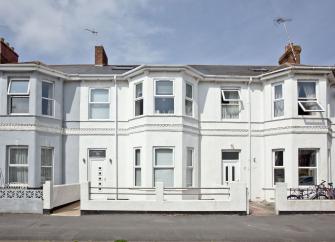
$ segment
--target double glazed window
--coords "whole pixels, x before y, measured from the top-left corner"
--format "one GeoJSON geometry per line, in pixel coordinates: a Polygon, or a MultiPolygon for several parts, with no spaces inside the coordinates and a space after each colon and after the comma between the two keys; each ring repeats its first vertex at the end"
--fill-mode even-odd
{"type": "Polygon", "coordinates": [[[173,81],[165,80],[159,80],[155,82],[155,113],[160,114],[173,114],[174,112],[174,98],[173,85],[173,81]]]}
{"type": "Polygon", "coordinates": [[[277,84],[273,86],[273,113],[274,117],[279,117],[284,116],[284,106],[283,89],[283,84],[277,84]]]}
{"type": "Polygon", "coordinates": [[[29,113],[29,80],[17,79],[11,79],[9,83],[7,95],[8,95],[8,113],[11,114],[24,114],[29,113]]]}
{"type": "Polygon", "coordinates": [[[107,88],[92,88],[91,90],[90,88],[89,107],[89,119],[109,119],[110,117],[110,104],[109,89],[107,88]]]}
{"type": "Polygon", "coordinates": [[[298,81],[298,115],[310,115],[314,112],[323,112],[324,110],[320,103],[318,101],[316,95],[316,82],[314,81],[298,81]]]}
{"type": "Polygon", "coordinates": [[[134,185],[137,186],[141,186],[141,149],[137,148],[134,151],[134,181],[135,179],[134,185]]]}
{"type": "Polygon", "coordinates": [[[41,182],[42,186],[46,181],[52,181],[53,175],[53,148],[49,147],[42,147],[41,152],[41,182]]]}
{"type": "Polygon", "coordinates": [[[316,149],[299,149],[298,154],[298,169],[299,185],[316,185],[317,183],[317,158],[318,150],[316,149]]]}
{"type": "Polygon", "coordinates": [[[274,150],[273,153],[273,182],[274,186],[277,182],[285,182],[285,177],[284,158],[284,150],[274,150]]]}
{"type": "Polygon", "coordinates": [[[42,113],[43,115],[52,116],[54,115],[54,83],[50,82],[43,81],[42,84],[42,113]]]}
{"type": "Polygon", "coordinates": [[[193,116],[193,86],[190,84],[186,83],[186,87],[185,104],[185,114],[188,116],[193,116]]]}
{"type": "Polygon", "coordinates": [[[193,168],[194,164],[193,159],[193,149],[191,148],[187,148],[187,158],[186,163],[187,161],[186,168],[186,187],[192,187],[193,185],[193,168]]]}
{"type": "Polygon", "coordinates": [[[135,84],[135,116],[138,116],[143,115],[143,83],[137,83],[139,84],[135,84]]]}
{"type": "Polygon", "coordinates": [[[26,146],[9,146],[8,148],[7,146],[8,162],[8,183],[11,184],[20,184],[20,185],[29,183],[28,182],[28,147],[26,146]]]}
{"type": "Polygon", "coordinates": [[[156,185],[157,182],[163,182],[165,187],[173,187],[174,183],[174,168],[173,149],[171,148],[155,148],[154,151],[154,184],[156,185]]]}
{"type": "Polygon", "coordinates": [[[222,89],[224,90],[221,90],[221,99],[222,115],[222,119],[239,119],[240,108],[240,104],[241,102],[239,90],[226,89],[222,89]]]}

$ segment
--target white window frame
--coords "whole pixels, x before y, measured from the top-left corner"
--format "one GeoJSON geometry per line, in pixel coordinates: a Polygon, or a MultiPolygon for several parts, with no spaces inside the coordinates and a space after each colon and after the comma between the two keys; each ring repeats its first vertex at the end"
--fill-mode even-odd
{"type": "Polygon", "coordinates": [[[316,170],[315,173],[316,174],[315,181],[315,185],[319,184],[318,183],[318,173],[319,155],[320,149],[318,148],[298,148],[298,155],[297,159],[298,173],[297,175],[298,179],[298,186],[301,187],[308,187],[312,185],[300,185],[299,178],[299,170],[302,169],[316,170]],[[310,167],[303,166],[299,166],[299,151],[301,150],[309,150],[316,151],[316,166],[313,167],[309,166],[310,167]]]}
{"type": "Polygon", "coordinates": [[[171,169],[173,172],[173,188],[175,185],[175,165],[175,154],[174,147],[168,146],[160,146],[158,147],[154,147],[153,150],[153,183],[153,187],[156,187],[155,182],[155,170],[164,169],[171,169]],[[171,149],[172,151],[172,165],[156,165],[156,150],[160,150],[158,149],[171,149]]]}
{"type": "Polygon", "coordinates": [[[173,80],[169,78],[159,78],[154,80],[154,107],[153,113],[156,115],[174,115],[175,113],[175,99],[174,80],[173,80]],[[156,113],[156,98],[173,98],[173,113],[156,113]],[[168,81],[172,82],[172,94],[168,95],[164,94],[165,95],[157,94],[156,95],[157,87],[156,89],[157,83],[160,81],[168,81]]]}
{"type": "MultiPolygon", "coordinates": [[[[42,168],[50,168],[51,170],[51,181],[55,180],[54,179],[54,147],[50,147],[42,146],[41,149],[41,170],[42,172],[42,168]],[[47,149],[52,151],[52,157],[51,166],[42,165],[42,149],[47,149]]],[[[42,180],[41,178],[41,182],[42,184],[42,180]]],[[[41,177],[42,179],[42,174],[41,177]]]]}
{"type": "Polygon", "coordinates": [[[285,116],[285,106],[284,89],[284,83],[282,82],[278,83],[274,83],[272,87],[272,93],[273,99],[272,106],[273,118],[276,119],[281,118],[285,116]],[[275,116],[275,103],[277,102],[281,102],[279,101],[283,101],[284,107],[283,114],[279,116],[275,116]],[[277,99],[276,100],[275,89],[277,86],[281,86],[282,88],[282,97],[277,99]]]}
{"type": "Polygon", "coordinates": [[[135,147],[133,150],[133,162],[134,168],[133,181],[134,181],[133,183],[134,187],[141,187],[142,185],[142,147],[135,147]],[[141,178],[140,185],[136,184],[136,170],[140,170],[141,178]],[[139,150],[140,152],[140,164],[138,165],[136,165],[136,150],[139,150]]]}
{"type": "Polygon", "coordinates": [[[12,186],[28,186],[29,176],[29,146],[21,146],[9,145],[11,146],[7,146],[8,154],[7,161],[8,159],[7,166],[8,178],[7,180],[9,185],[12,186]],[[9,173],[10,167],[26,167],[27,169],[27,174],[28,178],[27,183],[11,183],[10,180],[10,171],[9,173]],[[27,151],[27,164],[11,164],[10,161],[10,153],[12,149],[26,149],[27,151]]]}
{"type": "Polygon", "coordinates": [[[186,182],[185,183],[186,187],[194,187],[194,148],[190,147],[187,147],[186,152],[187,150],[186,156],[187,154],[186,161],[186,180],[185,178],[186,182]],[[192,163],[190,167],[187,163],[188,153],[190,151],[192,151],[192,157],[191,155],[192,161],[192,163]],[[189,170],[191,170],[191,184],[187,184],[188,178],[187,180],[187,175],[189,170]]]}
{"type": "Polygon", "coordinates": [[[277,185],[275,183],[275,170],[278,169],[278,170],[280,169],[284,170],[284,183],[286,179],[285,162],[285,149],[273,149],[272,152],[272,168],[273,166],[272,173],[272,184],[273,186],[277,185]],[[275,161],[275,153],[278,152],[283,152],[283,165],[281,166],[276,166],[275,161]]]}
{"type": "Polygon", "coordinates": [[[194,97],[194,88],[193,84],[192,84],[188,82],[186,82],[185,85],[185,104],[184,102],[185,108],[185,115],[191,117],[195,116],[194,115],[194,101],[193,103],[194,97]],[[186,101],[188,101],[192,103],[192,112],[191,114],[187,114],[186,109],[186,101]],[[192,96],[191,98],[187,96],[187,85],[191,86],[192,90],[192,96]]]}
{"type": "Polygon", "coordinates": [[[144,91],[143,85],[143,81],[135,83],[134,84],[134,117],[139,117],[144,115],[144,102],[143,89],[144,91]],[[137,101],[141,101],[142,99],[142,106],[143,104],[142,110],[143,108],[143,113],[139,115],[136,115],[136,103],[137,101]],[[136,89],[137,85],[140,85],[138,84],[142,84],[142,93],[141,97],[136,97],[136,89]]]}
{"type": "Polygon", "coordinates": [[[303,116],[305,115],[310,116],[318,112],[323,112],[325,111],[322,105],[319,103],[318,98],[318,81],[316,80],[309,80],[299,79],[301,80],[297,80],[297,95],[298,101],[297,99],[298,104],[304,112],[309,113],[313,113],[311,114],[303,114],[299,115],[299,111],[298,109],[298,114],[299,116],[303,116]],[[303,98],[299,97],[299,83],[314,83],[315,85],[315,98],[303,98]],[[320,109],[316,110],[308,110],[301,104],[306,102],[310,102],[317,103],[318,106],[319,104],[320,109]]]}
{"type": "Polygon", "coordinates": [[[87,150],[88,160],[106,160],[107,156],[107,149],[105,148],[88,148],[87,150]],[[104,158],[98,157],[90,157],[90,156],[89,152],[92,150],[104,150],[105,152],[105,156],[104,158]]]}
{"type": "Polygon", "coordinates": [[[220,97],[221,117],[222,120],[231,120],[229,121],[236,120],[240,120],[240,114],[242,101],[241,97],[240,88],[228,87],[221,87],[220,97]],[[223,106],[238,106],[239,111],[238,116],[237,118],[231,118],[223,117],[223,106]],[[232,99],[226,98],[224,92],[227,91],[237,91],[239,96],[239,99],[232,99]],[[222,103],[222,99],[223,101],[232,102],[238,102],[238,104],[226,104],[222,103]]]}
{"type": "Polygon", "coordinates": [[[42,83],[43,86],[43,83],[49,83],[53,85],[53,91],[52,89],[53,94],[53,98],[49,98],[43,97],[43,90],[41,85],[42,92],[41,90],[41,101],[42,99],[41,108],[41,114],[42,116],[53,117],[55,116],[55,83],[51,81],[43,80],[42,83]],[[43,113],[43,100],[51,101],[52,103],[52,115],[44,114],[43,113]]]}
{"type": "Polygon", "coordinates": [[[20,78],[18,77],[14,78],[10,78],[8,85],[7,92],[7,103],[8,101],[7,109],[7,113],[10,115],[26,115],[30,113],[30,103],[29,105],[30,99],[30,79],[25,77],[20,78]],[[13,113],[11,112],[12,106],[11,98],[14,98],[12,97],[23,98],[28,98],[28,112],[24,113],[13,113]],[[11,86],[13,81],[27,81],[28,83],[27,92],[25,93],[12,93],[10,92],[11,86]]]}
{"type": "MultiPolygon", "coordinates": [[[[225,185],[230,182],[229,177],[227,177],[226,170],[225,168],[224,170],[225,164],[229,164],[234,165],[234,181],[231,182],[235,182],[240,180],[240,163],[241,157],[240,159],[241,151],[241,150],[223,149],[222,149],[220,154],[221,156],[221,184],[224,185],[225,185]],[[225,152],[233,152],[238,153],[238,159],[236,160],[227,160],[222,158],[222,153],[224,153],[225,152]],[[226,179],[224,178],[228,178],[228,182],[226,179]]],[[[228,171],[229,173],[229,168],[228,171]]]]}
{"type": "Polygon", "coordinates": [[[111,116],[111,93],[110,88],[103,87],[99,88],[100,87],[96,87],[92,88],[89,88],[89,92],[88,109],[88,120],[110,120],[111,116]],[[109,108],[108,107],[109,113],[109,117],[105,119],[101,119],[91,118],[91,105],[93,104],[108,104],[109,108]],[[108,90],[108,101],[106,102],[92,102],[91,99],[91,91],[94,90],[108,90]]]}

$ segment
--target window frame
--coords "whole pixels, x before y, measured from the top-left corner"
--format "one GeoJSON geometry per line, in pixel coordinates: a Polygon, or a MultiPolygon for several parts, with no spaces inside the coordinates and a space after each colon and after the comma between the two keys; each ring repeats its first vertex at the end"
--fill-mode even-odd
{"type": "Polygon", "coordinates": [[[187,154],[186,161],[186,177],[185,181],[186,181],[185,183],[186,187],[194,187],[194,148],[192,147],[187,147],[186,150],[186,156],[187,154]],[[191,166],[189,166],[187,162],[188,162],[188,151],[192,151],[192,156],[191,154],[192,162],[191,166]],[[186,182],[188,181],[187,178],[188,170],[191,170],[191,185],[190,185],[186,182]]]}
{"type": "Polygon", "coordinates": [[[97,121],[102,120],[100,121],[110,120],[111,118],[111,91],[109,87],[91,87],[89,88],[88,105],[88,120],[92,120],[97,121]],[[109,112],[108,118],[104,119],[98,118],[91,118],[91,105],[94,104],[108,104],[108,108],[109,112]],[[108,90],[108,102],[92,102],[91,99],[92,96],[91,95],[92,90],[108,90]]]}
{"type": "Polygon", "coordinates": [[[221,120],[234,121],[239,121],[241,118],[240,114],[242,106],[242,101],[241,97],[240,88],[238,87],[221,87],[220,90],[220,102],[221,120]],[[231,118],[223,117],[223,107],[226,106],[238,106],[238,117],[236,118],[231,118]],[[226,91],[237,91],[238,95],[239,95],[239,99],[230,99],[226,98],[224,92],[226,91]],[[237,104],[233,104],[227,103],[228,104],[223,103],[223,101],[230,102],[237,102],[237,104]]]}
{"type": "Polygon", "coordinates": [[[134,117],[140,117],[144,115],[144,100],[143,89],[144,91],[143,85],[143,81],[138,82],[134,83],[134,117]],[[141,101],[142,99],[142,114],[138,115],[136,115],[136,103],[137,101],[141,101]],[[141,97],[136,97],[136,89],[137,85],[141,85],[140,84],[142,85],[142,93],[141,97]]]}
{"type": "Polygon", "coordinates": [[[107,148],[88,148],[87,150],[88,160],[106,160],[107,158],[107,148]],[[105,156],[104,158],[98,157],[90,157],[90,151],[92,150],[101,150],[105,151],[105,156]]]}
{"type": "Polygon", "coordinates": [[[154,115],[175,115],[175,83],[174,79],[168,78],[156,78],[154,81],[154,100],[153,111],[154,115]],[[156,98],[172,98],[173,100],[173,113],[157,113],[156,110],[156,98]],[[157,88],[157,82],[159,82],[160,81],[168,81],[172,82],[172,94],[169,95],[165,94],[164,95],[160,94],[156,94],[157,88]]]}
{"type": "Polygon", "coordinates": [[[46,80],[42,80],[44,81],[41,81],[41,101],[42,99],[41,106],[41,114],[42,116],[51,117],[55,117],[55,82],[50,81],[46,80]],[[53,91],[52,89],[53,97],[54,98],[49,98],[43,97],[43,83],[48,83],[53,85],[53,91]],[[43,113],[43,99],[47,100],[48,101],[52,101],[52,115],[44,114],[43,113]]]}
{"type": "Polygon", "coordinates": [[[153,180],[152,178],[153,187],[156,187],[155,183],[155,171],[158,170],[162,170],[171,169],[173,172],[173,178],[172,183],[173,183],[172,187],[176,186],[175,185],[175,164],[175,147],[169,146],[156,146],[158,147],[153,147],[153,180]],[[156,150],[160,150],[158,149],[171,149],[172,151],[172,165],[161,165],[157,166],[156,163],[156,150]]]}
{"type": "Polygon", "coordinates": [[[320,149],[318,148],[298,148],[298,153],[297,162],[298,162],[297,166],[298,170],[297,168],[298,175],[297,173],[298,182],[298,186],[301,187],[307,187],[312,186],[308,184],[306,185],[300,185],[299,178],[299,173],[300,169],[316,170],[315,171],[315,176],[316,174],[315,180],[315,184],[313,185],[317,185],[318,183],[318,171],[319,159],[319,155],[320,149]],[[308,166],[299,166],[299,151],[301,151],[302,150],[308,150],[315,151],[316,153],[316,157],[315,166],[311,167],[312,166],[306,167],[308,166]]]}
{"type": "Polygon", "coordinates": [[[297,79],[297,98],[298,108],[297,113],[298,111],[298,116],[314,116],[315,114],[316,113],[325,112],[325,110],[323,106],[319,103],[318,99],[319,99],[318,91],[319,86],[318,84],[318,80],[299,79],[298,81],[297,79]],[[299,83],[314,83],[315,87],[315,97],[313,98],[309,98],[299,97],[299,83]],[[304,106],[301,104],[305,102],[314,102],[322,109],[314,110],[306,110],[304,106]],[[299,106],[302,110],[302,111],[310,114],[299,114],[299,106]]]}
{"type": "Polygon", "coordinates": [[[272,85],[272,115],[273,119],[279,119],[285,117],[285,106],[284,89],[284,83],[282,82],[277,82],[272,85]],[[283,110],[283,114],[279,116],[275,116],[275,103],[282,101],[283,103],[284,108],[283,110]],[[277,86],[281,86],[282,90],[282,97],[278,99],[275,96],[276,93],[275,89],[277,86]]]}
{"type": "Polygon", "coordinates": [[[7,93],[7,114],[10,115],[25,115],[30,114],[30,87],[31,83],[30,78],[25,77],[19,78],[21,77],[13,77],[15,78],[10,78],[8,82],[7,93]],[[12,98],[27,98],[28,100],[28,111],[23,113],[22,112],[18,113],[12,112],[12,98]],[[13,81],[27,81],[28,83],[27,92],[25,93],[12,93],[10,92],[11,86],[13,81]]]}
{"type": "Polygon", "coordinates": [[[134,147],[133,152],[133,164],[134,168],[133,181],[134,181],[133,184],[134,187],[141,187],[142,185],[142,147],[134,147]],[[138,170],[139,168],[141,176],[140,183],[140,185],[137,185],[136,182],[136,170],[138,170]],[[138,165],[136,165],[136,150],[139,150],[140,152],[140,164],[138,165]]]}
{"type": "Polygon", "coordinates": [[[17,145],[10,145],[8,146],[7,147],[7,169],[8,175],[6,180],[7,180],[9,186],[28,186],[29,178],[29,146],[23,145],[15,146],[17,145]],[[10,180],[10,167],[22,167],[27,168],[27,183],[11,183],[10,180]],[[27,163],[25,164],[11,164],[10,162],[10,158],[11,150],[14,149],[26,149],[27,151],[27,163]]]}
{"type": "MultiPolygon", "coordinates": [[[[51,181],[54,181],[54,147],[45,146],[41,146],[41,162],[40,167],[42,172],[42,169],[44,167],[45,168],[51,168],[51,181]],[[45,165],[43,166],[42,164],[42,149],[44,149],[51,150],[52,154],[52,157],[51,166],[45,166],[45,165]]],[[[42,173],[41,174],[41,183],[43,186],[42,179],[42,173]]]]}
{"type": "Polygon", "coordinates": [[[185,100],[184,104],[185,108],[185,115],[191,117],[195,116],[194,115],[194,86],[193,84],[189,82],[185,82],[185,100]],[[192,106],[192,112],[191,114],[187,114],[186,109],[186,103],[187,101],[191,102],[192,106]],[[187,96],[187,88],[188,84],[192,89],[192,96],[191,98],[187,96]]]}
{"type": "Polygon", "coordinates": [[[275,180],[275,172],[273,171],[281,169],[284,170],[284,182],[286,181],[286,177],[285,162],[285,149],[279,148],[281,149],[273,149],[272,152],[272,186],[274,186],[276,185],[275,180]],[[276,166],[275,161],[275,153],[278,152],[283,152],[283,165],[281,166],[276,166]]]}

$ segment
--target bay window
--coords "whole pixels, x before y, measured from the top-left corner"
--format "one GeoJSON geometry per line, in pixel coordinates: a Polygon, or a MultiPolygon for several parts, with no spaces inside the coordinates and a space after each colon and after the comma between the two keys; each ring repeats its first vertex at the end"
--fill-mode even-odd
{"type": "Polygon", "coordinates": [[[41,150],[41,185],[42,185],[47,181],[52,181],[53,175],[53,148],[49,147],[42,147],[41,150]]]}
{"type": "Polygon", "coordinates": [[[173,187],[174,185],[174,168],[173,149],[171,148],[155,148],[154,151],[154,184],[155,186],[157,182],[163,182],[165,187],[173,187]]]}
{"type": "Polygon", "coordinates": [[[273,153],[273,182],[274,186],[277,182],[285,182],[285,177],[284,158],[284,150],[274,150],[273,153]]]}
{"type": "Polygon", "coordinates": [[[174,112],[174,98],[173,85],[173,81],[165,80],[159,80],[155,82],[155,113],[160,114],[173,114],[174,112]]]}
{"type": "Polygon", "coordinates": [[[139,84],[135,84],[135,116],[138,116],[143,115],[143,83],[137,83],[139,84]]]}
{"type": "Polygon", "coordinates": [[[109,119],[110,117],[110,104],[109,89],[107,88],[92,88],[91,90],[90,88],[89,107],[89,119],[109,119]]]}
{"type": "Polygon", "coordinates": [[[318,150],[316,149],[299,149],[298,154],[298,169],[299,185],[316,185],[317,183],[317,160],[318,150]]]}
{"type": "Polygon", "coordinates": [[[221,92],[221,99],[222,115],[222,119],[239,119],[240,107],[241,100],[240,98],[240,94],[239,90],[229,89],[222,89],[221,92]]]}
{"type": "Polygon", "coordinates": [[[29,113],[29,80],[19,79],[11,79],[9,83],[7,95],[8,97],[8,113],[11,114],[24,114],[29,113]]]}
{"type": "Polygon", "coordinates": [[[42,113],[43,115],[52,116],[54,115],[54,83],[50,82],[43,81],[42,84],[42,113]]]}
{"type": "Polygon", "coordinates": [[[283,89],[283,84],[277,84],[273,86],[273,113],[274,117],[279,117],[284,116],[284,106],[283,89]]]}
{"type": "Polygon", "coordinates": [[[314,81],[298,81],[298,115],[311,115],[315,112],[323,112],[324,110],[320,103],[318,101],[316,95],[316,82],[314,81]]]}
{"type": "Polygon", "coordinates": [[[28,182],[28,147],[26,146],[8,146],[7,148],[8,160],[8,183],[11,184],[16,184],[20,185],[29,183],[28,182]]]}
{"type": "Polygon", "coordinates": [[[190,84],[186,83],[186,87],[185,104],[185,112],[187,116],[193,116],[193,86],[190,84]]]}

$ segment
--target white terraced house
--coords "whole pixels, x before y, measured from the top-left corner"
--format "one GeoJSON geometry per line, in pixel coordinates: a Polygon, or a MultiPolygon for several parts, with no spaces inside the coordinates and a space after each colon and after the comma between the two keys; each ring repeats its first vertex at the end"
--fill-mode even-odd
{"type": "Polygon", "coordinates": [[[18,55],[2,39],[0,53],[0,166],[3,184],[20,185],[37,188],[49,180],[56,184],[81,183],[81,199],[87,199],[87,203],[82,201],[82,210],[109,210],[109,206],[115,206],[116,210],[152,210],[162,211],[187,210],[190,206],[192,211],[217,210],[215,201],[221,201],[219,196],[242,191],[241,198],[274,201],[274,188],[277,182],[285,182],[290,187],[308,186],[324,180],[331,182],[335,171],[335,144],[334,140],[335,116],[335,66],[300,65],[300,46],[288,45],[277,66],[188,65],[109,65],[103,46],[95,46],[95,64],[81,65],[49,65],[38,62],[18,62],[18,55]],[[162,202],[158,205],[144,202],[152,199],[171,200],[171,204],[162,202]],[[206,206],[186,203],[191,200],[202,200],[206,206]],[[179,208],[173,201],[185,201],[179,208]]]}

